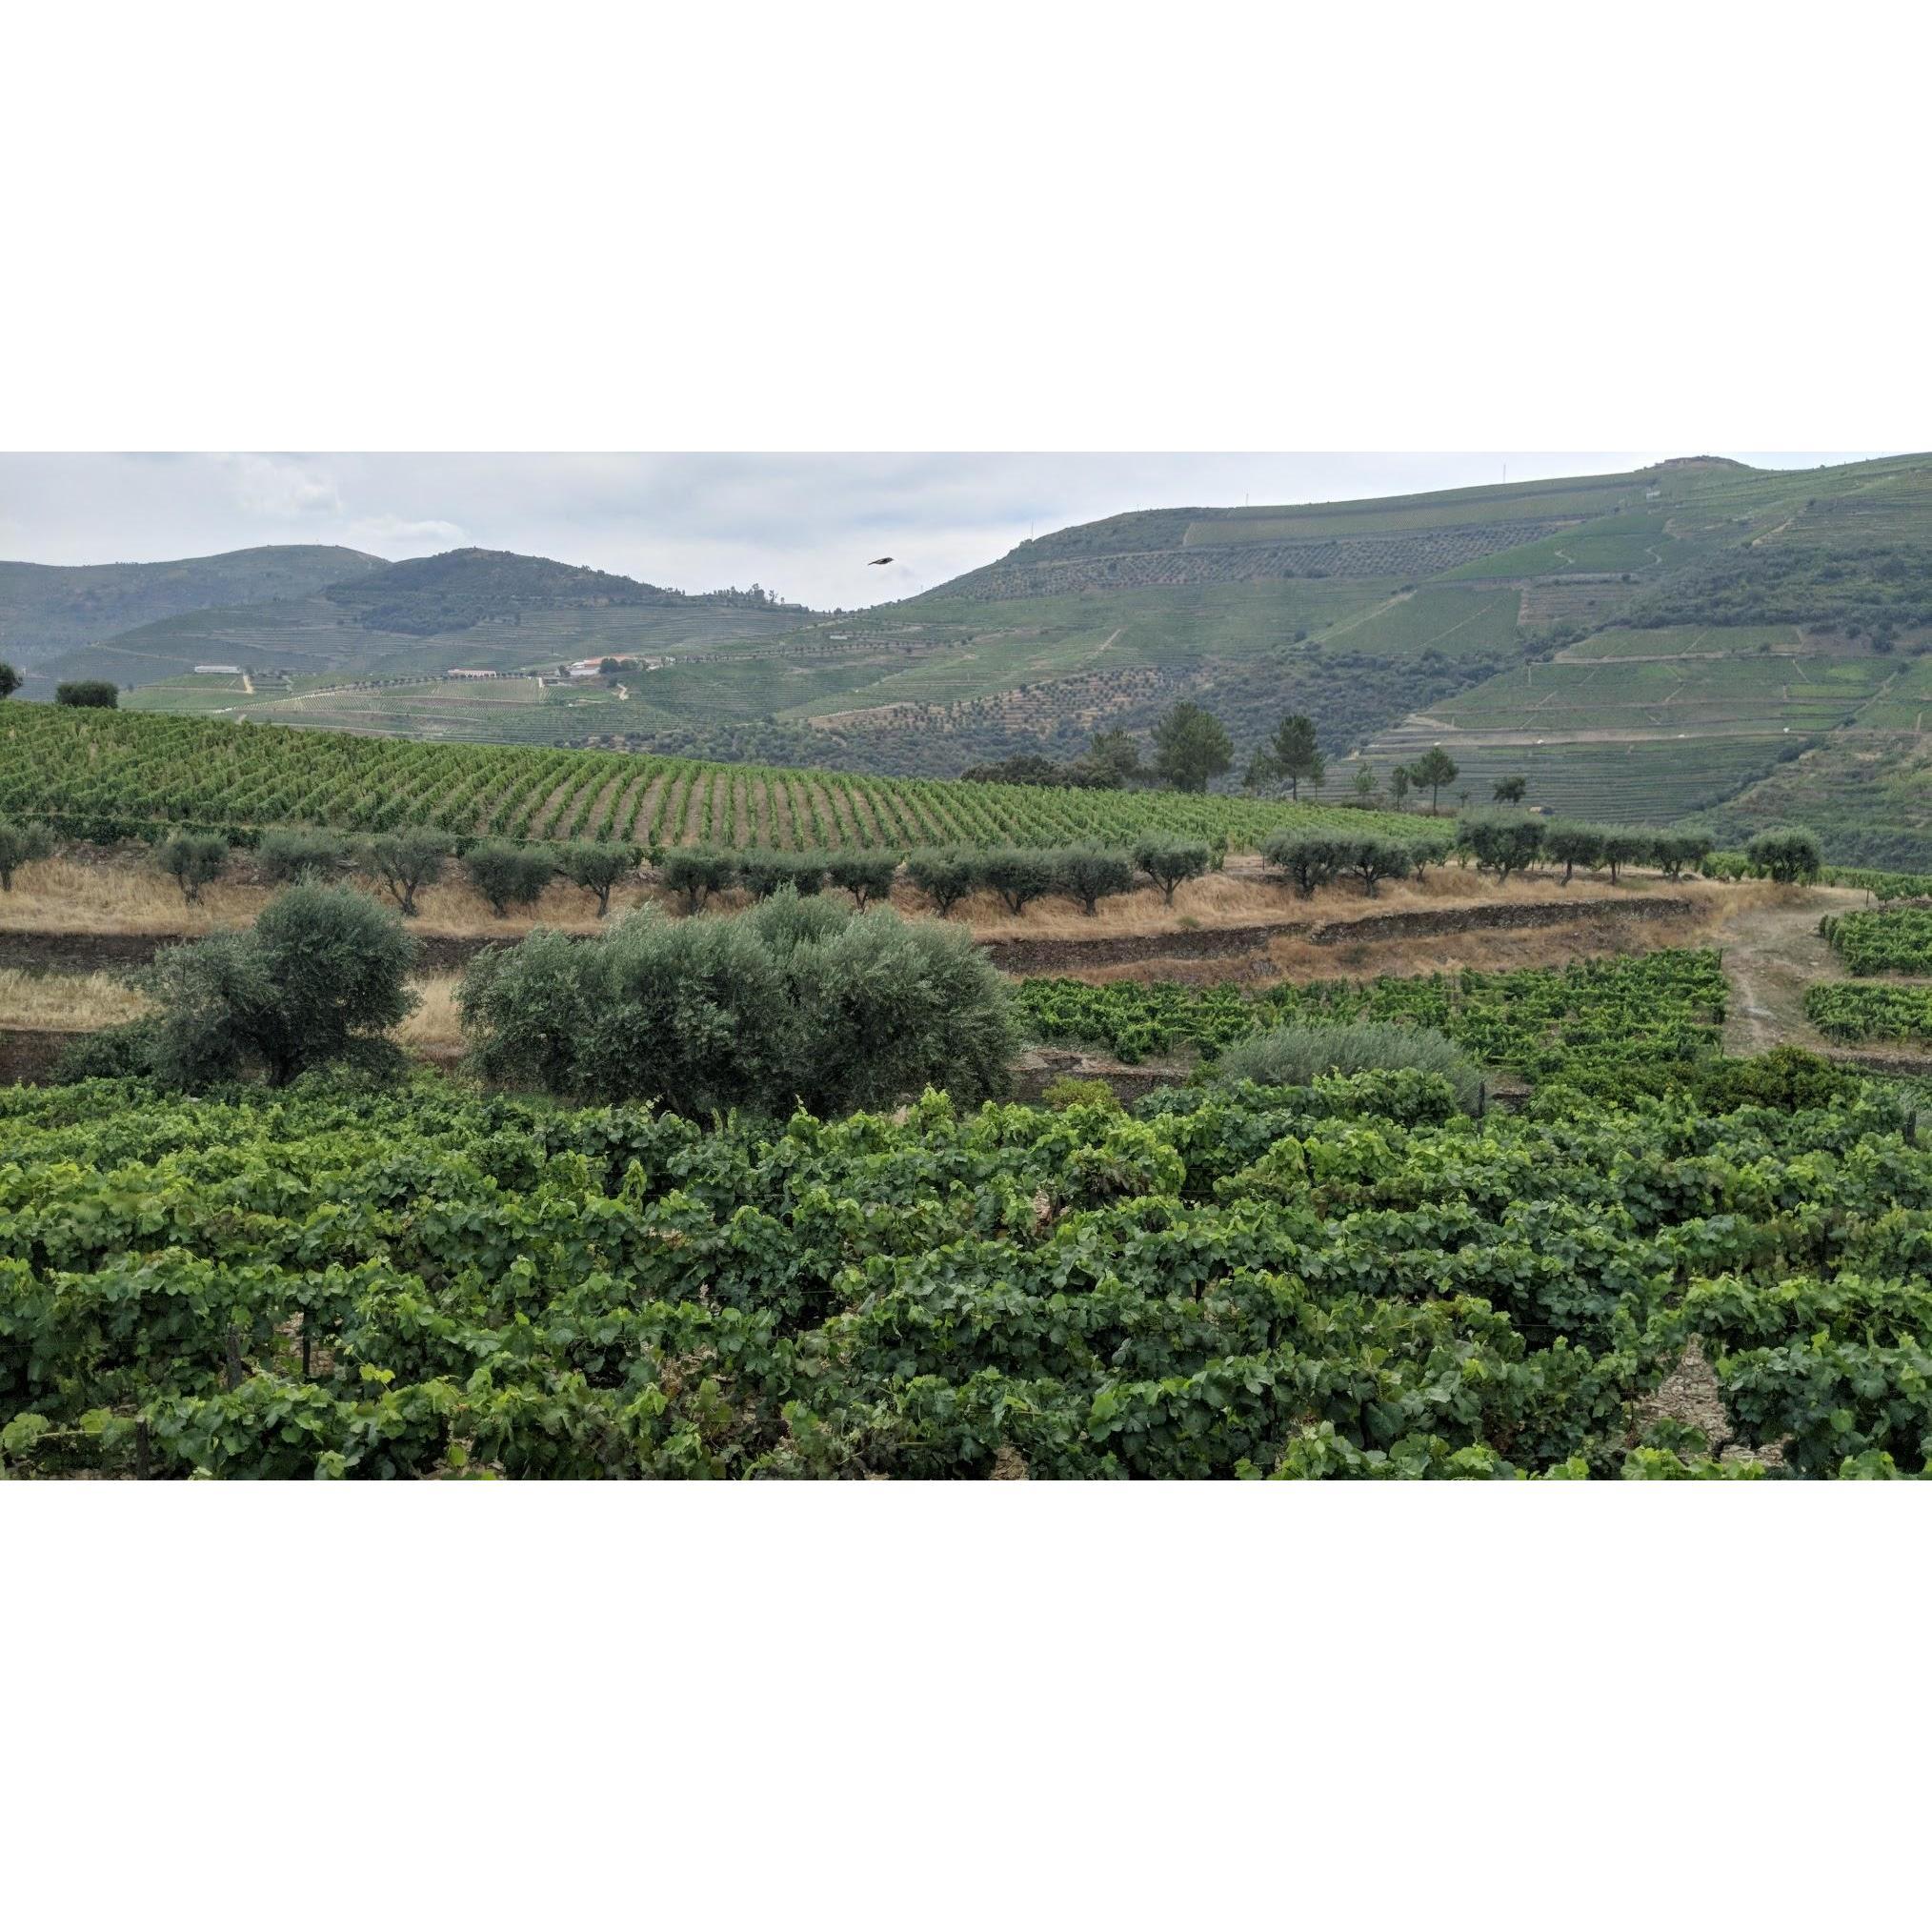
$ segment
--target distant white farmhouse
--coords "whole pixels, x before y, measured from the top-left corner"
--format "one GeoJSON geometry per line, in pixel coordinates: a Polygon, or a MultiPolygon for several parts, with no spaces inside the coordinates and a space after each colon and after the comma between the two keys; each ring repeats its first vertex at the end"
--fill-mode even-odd
{"type": "Polygon", "coordinates": [[[193,666],[194,674],[217,674],[241,675],[241,669],[238,665],[210,663],[193,666]]]}

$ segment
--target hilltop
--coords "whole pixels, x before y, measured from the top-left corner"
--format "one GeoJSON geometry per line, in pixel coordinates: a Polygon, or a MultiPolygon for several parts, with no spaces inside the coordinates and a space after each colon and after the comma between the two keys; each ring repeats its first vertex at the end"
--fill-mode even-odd
{"type": "Polygon", "coordinates": [[[723,592],[696,597],[602,571],[509,552],[469,548],[397,563],[330,586],[324,593],[328,600],[353,612],[364,629],[424,636],[467,630],[479,623],[541,610],[705,606],[770,611],[778,608],[763,592],[723,592]]]}

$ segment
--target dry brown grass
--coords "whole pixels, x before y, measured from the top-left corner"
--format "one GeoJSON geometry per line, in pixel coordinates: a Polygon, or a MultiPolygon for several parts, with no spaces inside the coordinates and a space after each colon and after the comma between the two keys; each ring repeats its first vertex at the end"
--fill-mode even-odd
{"type": "Polygon", "coordinates": [[[91,1032],[138,1018],[152,1009],[150,999],[109,973],[66,974],[0,968],[0,1025],[17,1030],[91,1032]]]}
{"type": "Polygon", "coordinates": [[[392,1037],[409,1053],[446,1058],[460,1051],[463,1041],[455,996],[458,976],[433,976],[413,981],[413,988],[419,996],[419,1005],[392,1033],[392,1037]]]}
{"type": "Polygon", "coordinates": [[[88,934],[160,934],[196,936],[252,920],[268,896],[259,888],[220,881],[205,888],[199,905],[187,904],[177,884],[154,867],[113,862],[88,864],[58,857],[21,869],[11,893],[0,895],[0,929],[47,930],[88,934]]]}
{"type": "MultiPolygon", "coordinates": [[[[1608,899],[1627,903],[1650,895],[1679,897],[1719,896],[1742,910],[1746,896],[1801,889],[1634,875],[1620,885],[1580,877],[1564,888],[1552,875],[1516,876],[1500,887],[1453,864],[1436,869],[1421,880],[1386,882],[1371,901],[1355,883],[1339,882],[1304,900],[1253,866],[1237,865],[1178,887],[1171,908],[1152,886],[1104,901],[1091,918],[1063,897],[1041,898],[1016,918],[992,892],[975,893],[951,915],[980,939],[1078,940],[1258,925],[1299,926],[1406,909],[1608,899]]],[[[0,930],[194,936],[252,921],[272,896],[267,887],[223,880],[206,889],[201,905],[188,906],[174,884],[142,855],[129,854],[92,864],[59,858],[21,869],[13,893],[0,896],[0,930]]],[[[498,918],[453,868],[451,876],[421,893],[412,929],[426,936],[515,939],[537,926],[581,934],[598,929],[594,898],[577,887],[553,881],[535,906],[498,918]]],[[[637,884],[613,893],[612,916],[650,902],[674,907],[670,895],[637,884]]],[[[924,895],[902,885],[892,902],[909,916],[931,916],[924,895]]],[[[752,903],[749,895],[733,891],[713,901],[721,912],[740,911],[752,903]]],[[[392,902],[365,880],[350,881],[386,904],[392,902]]]]}

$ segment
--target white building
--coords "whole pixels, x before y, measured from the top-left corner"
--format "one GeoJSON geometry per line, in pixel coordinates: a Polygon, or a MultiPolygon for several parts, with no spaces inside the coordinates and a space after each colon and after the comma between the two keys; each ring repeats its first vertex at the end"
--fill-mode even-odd
{"type": "Polygon", "coordinates": [[[216,674],[242,675],[241,667],[233,664],[219,664],[210,663],[193,666],[194,674],[216,674]]]}

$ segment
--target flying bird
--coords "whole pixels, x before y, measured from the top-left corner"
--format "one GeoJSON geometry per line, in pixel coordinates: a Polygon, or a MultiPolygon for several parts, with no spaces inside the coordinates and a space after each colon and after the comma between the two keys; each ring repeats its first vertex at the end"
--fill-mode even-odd
{"type": "Polygon", "coordinates": [[[889,555],[871,560],[869,567],[873,567],[891,564],[895,559],[889,555]]]}

